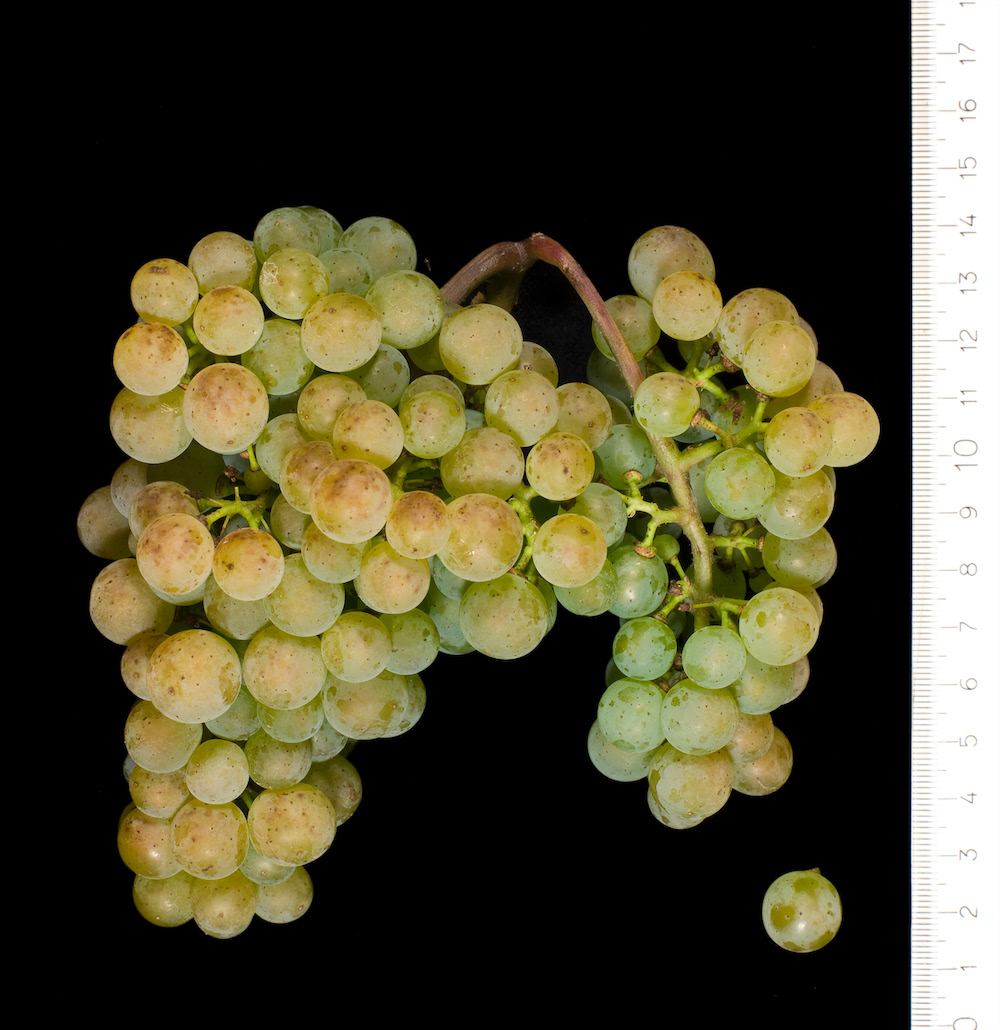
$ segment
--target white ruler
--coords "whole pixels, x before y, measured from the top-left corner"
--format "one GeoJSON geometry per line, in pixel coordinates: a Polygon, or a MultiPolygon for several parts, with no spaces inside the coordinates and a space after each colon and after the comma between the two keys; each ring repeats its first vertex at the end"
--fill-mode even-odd
{"type": "Polygon", "coordinates": [[[1000,1028],[1000,541],[1000,105],[1000,0],[911,0],[913,298],[913,590],[911,782],[911,1027],[989,1030],[1000,1028]]]}

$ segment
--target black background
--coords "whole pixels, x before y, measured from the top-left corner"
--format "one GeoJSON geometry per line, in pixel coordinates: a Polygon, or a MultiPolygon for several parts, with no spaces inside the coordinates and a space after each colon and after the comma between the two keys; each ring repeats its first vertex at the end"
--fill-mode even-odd
{"type": "MultiPolygon", "coordinates": [[[[75,773],[75,861],[86,866],[77,903],[130,954],[221,953],[251,977],[256,958],[318,954],[317,976],[363,989],[451,991],[463,985],[503,1002],[606,1001],[635,1012],[695,1005],[707,1020],[738,1009],[786,1028],[837,1016],[840,1025],[903,1025],[907,994],[908,914],[908,540],[909,267],[907,25],[902,10],[865,26],[753,22],[730,25],[726,47],[703,35],[694,50],[675,35],[624,54],[624,40],[578,46],[580,53],[513,63],[511,72],[462,66],[437,84],[415,70],[381,102],[377,86],[346,97],[329,78],[305,101],[261,98],[211,105],[190,89],[102,92],[98,103],[81,105],[67,133],[73,166],[59,200],[87,250],[85,274],[68,261],[65,274],[84,299],[55,301],[53,335],[43,347],[67,401],[73,430],[58,433],[61,518],[46,521],[60,551],[58,588],[72,665],[59,677],[76,713],[58,736],[86,733],[85,766],[75,773]],[[395,218],[415,237],[422,268],[440,283],[492,242],[545,231],[572,251],[605,296],[630,291],[625,264],[633,240],[653,225],[678,224],[697,232],[713,253],[723,298],[755,285],[786,293],[818,333],[819,353],[883,418],[880,447],[862,465],[838,471],[837,505],[828,524],[840,554],[837,574],[821,591],[826,612],[805,694],[773,717],[791,739],[796,761],[789,783],[770,798],[733,797],[720,813],[688,832],[666,830],[647,811],[644,783],[613,784],[592,769],[585,748],[617,619],[583,620],[561,610],[557,626],[536,653],[511,663],[442,655],[423,676],[429,700],[421,723],[399,739],[361,744],[350,757],[362,776],[365,799],[323,860],[309,867],[317,891],[311,912],[291,927],[256,924],[230,944],[209,941],[192,925],[168,931],[147,925],[131,907],[131,879],[115,852],[115,825],[127,798],[120,727],[133,700],[117,674],[121,649],[99,637],[86,616],[89,585],[103,563],[82,551],[71,528],[78,504],[122,462],[107,430],[107,410],[118,388],[111,366],[113,343],[133,319],[127,285],[141,263],[164,256],[183,260],[200,237],[223,228],[250,236],[259,217],[276,206],[324,206],[344,224],[373,213],[395,218]],[[844,924],[833,944],[813,956],[784,954],[763,933],[759,903],[770,881],[785,871],[818,866],[844,899],[844,924]],[[867,38],[883,41],[878,61],[864,56],[867,38]]],[[[529,274],[518,315],[526,335],[558,356],[562,381],[584,378],[590,318],[555,272],[538,267],[529,274]]],[[[51,932],[59,944],[86,933],[82,920],[51,932]]]]}

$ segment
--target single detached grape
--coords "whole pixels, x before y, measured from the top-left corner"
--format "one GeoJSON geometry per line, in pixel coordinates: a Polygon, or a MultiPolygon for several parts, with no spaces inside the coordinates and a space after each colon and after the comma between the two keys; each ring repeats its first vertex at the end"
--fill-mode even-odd
{"type": "Polygon", "coordinates": [[[839,930],[842,919],[842,909],[840,897],[834,885],[816,869],[805,871],[791,871],[777,878],[766,891],[762,907],[762,918],[767,935],[780,947],[791,952],[813,952],[827,945],[839,930]]]}

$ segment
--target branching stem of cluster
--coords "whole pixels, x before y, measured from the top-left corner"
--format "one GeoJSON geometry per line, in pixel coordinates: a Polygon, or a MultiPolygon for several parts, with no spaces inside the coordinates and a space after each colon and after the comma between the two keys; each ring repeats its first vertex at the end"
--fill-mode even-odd
{"type": "Polygon", "coordinates": [[[249,501],[242,499],[237,488],[233,500],[222,500],[211,498],[201,498],[200,502],[204,507],[216,509],[203,516],[209,528],[217,521],[234,517],[242,517],[247,521],[249,528],[256,530],[265,525],[263,516],[267,507],[267,498],[259,498],[249,501]]]}

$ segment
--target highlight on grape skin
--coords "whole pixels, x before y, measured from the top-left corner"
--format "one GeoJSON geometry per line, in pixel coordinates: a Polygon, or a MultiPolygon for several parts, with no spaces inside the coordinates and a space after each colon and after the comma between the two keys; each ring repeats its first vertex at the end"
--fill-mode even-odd
{"type": "MultiPolygon", "coordinates": [[[[809,685],[812,649],[823,647],[821,591],[839,565],[829,521],[837,492],[835,471],[867,459],[881,430],[873,405],[841,380],[818,313],[801,316],[793,299],[770,287],[748,286],[726,298],[716,283],[716,260],[699,236],[677,225],[656,226],[636,239],[604,297],[560,244],[542,235],[484,251],[442,286],[417,269],[418,247],[403,225],[381,214],[344,224],[323,208],[302,206],[267,211],[249,236],[209,225],[184,261],[158,255],[141,263],[129,287],[137,321],[109,329],[109,355],[119,384],[108,421],[123,462],[83,500],[76,519],[80,542],[102,565],[91,586],[90,615],[97,632],[123,649],[120,671],[133,702],[124,730],[130,799],[117,838],[138,913],[155,926],[194,925],[219,940],[238,936],[254,922],[291,923],[310,910],[314,885],[304,866],[323,857],[361,801],[361,778],[349,758],[356,747],[392,750],[391,740],[433,716],[435,657],[477,651],[501,663],[531,662],[558,620],[617,616],[619,629],[604,642],[607,671],[588,686],[595,718],[583,748],[597,773],[619,783],[644,781],[648,809],[659,825],[690,830],[723,809],[733,794],[765,799],[794,776],[792,743],[774,721],[809,685]],[[586,383],[563,382],[548,340],[526,341],[515,309],[484,301],[479,290],[497,271],[524,271],[525,256],[561,267],[593,319],[586,383]]],[[[778,877],[763,901],[765,930],[785,950],[809,953],[827,945],[840,926],[840,900],[830,881],[811,869],[778,877]]]]}

